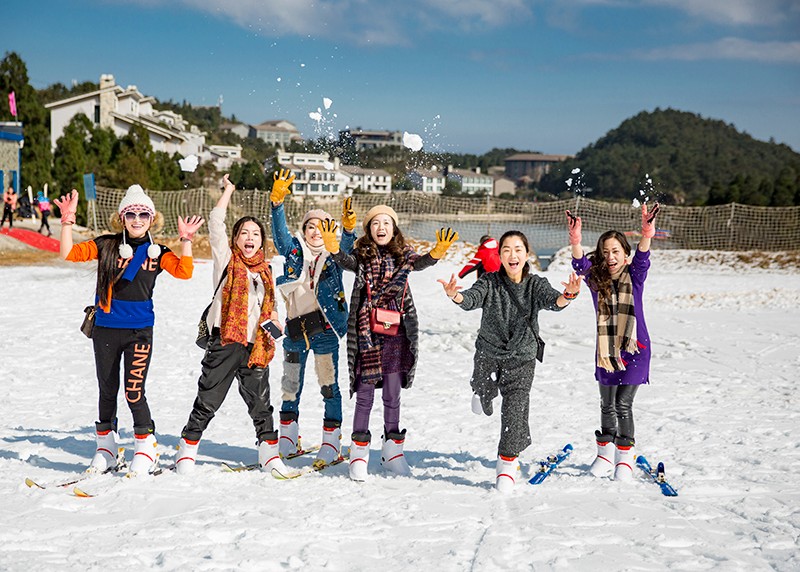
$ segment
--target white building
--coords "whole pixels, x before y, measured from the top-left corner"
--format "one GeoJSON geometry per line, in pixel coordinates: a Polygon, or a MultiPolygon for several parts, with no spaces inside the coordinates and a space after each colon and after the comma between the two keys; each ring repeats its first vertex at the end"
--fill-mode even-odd
{"type": "Polygon", "coordinates": [[[203,153],[200,157],[201,162],[213,162],[217,170],[222,171],[228,171],[234,163],[239,163],[244,162],[242,155],[242,146],[238,145],[207,145],[203,153]]]}
{"type": "Polygon", "coordinates": [[[492,195],[494,180],[492,176],[481,172],[481,168],[477,168],[473,171],[466,169],[458,169],[448,165],[447,174],[447,178],[453,180],[458,181],[461,185],[463,193],[467,193],[471,195],[483,196],[492,195]]]}
{"type": "Polygon", "coordinates": [[[444,191],[447,180],[443,173],[434,168],[430,169],[417,169],[409,172],[408,177],[412,184],[414,189],[427,193],[440,194],[444,191]]]}
{"type": "Polygon", "coordinates": [[[392,189],[392,176],[386,171],[379,169],[369,169],[356,166],[346,165],[341,165],[340,170],[350,176],[350,181],[347,186],[351,192],[359,189],[363,192],[372,193],[390,193],[392,189]]]}
{"type": "Polygon", "coordinates": [[[262,140],[268,144],[279,147],[283,149],[293,142],[302,140],[300,133],[294,124],[285,120],[270,120],[250,128],[249,137],[257,138],[262,140]]]}
{"type": "Polygon", "coordinates": [[[293,195],[297,197],[307,196],[322,197],[336,197],[349,194],[348,187],[350,176],[339,168],[339,158],[334,158],[332,162],[326,154],[298,153],[290,153],[280,152],[277,161],[281,168],[290,169],[295,176],[293,195]]]}

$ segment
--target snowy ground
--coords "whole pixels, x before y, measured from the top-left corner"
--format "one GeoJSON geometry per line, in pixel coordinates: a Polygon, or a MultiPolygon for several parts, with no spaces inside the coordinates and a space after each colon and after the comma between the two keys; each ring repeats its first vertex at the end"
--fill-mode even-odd
{"type": "MultiPolygon", "coordinates": [[[[652,461],[663,460],[680,496],[669,499],[645,479],[623,485],[586,474],[593,455],[593,432],[598,423],[598,397],[593,375],[594,326],[590,298],[584,294],[562,313],[541,313],[542,335],[548,343],[545,363],[538,366],[531,398],[533,444],[521,456],[527,474],[541,457],[571,442],[576,449],[566,464],[540,488],[521,482],[509,497],[492,491],[500,419],[472,415],[468,382],[479,312],[463,312],[447,300],[436,281],[459,267],[450,261],[411,277],[421,324],[421,355],[415,387],[403,394],[402,425],[408,429],[407,456],[413,468],[413,478],[388,477],[380,470],[378,445],[374,444],[368,483],[350,482],[345,464],[294,481],[280,482],[260,473],[223,473],[219,462],[255,462],[252,425],[235,389],[204,436],[197,473],[187,478],[169,474],[132,480],[105,475],[84,486],[97,497],[78,499],[62,489],[31,490],[23,482],[26,476],[50,484],[82,471],[94,451],[93,432],[97,394],[91,345],[78,331],[83,306],[91,300],[95,274],[91,264],[0,268],[0,314],[6,333],[0,360],[0,570],[430,570],[798,570],[800,423],[797,396],[800,349],[800,273],[773,269],[748,270],[704,264],[681,252],[655,252],[646,294],[647,318],[654,345],[652,384],[640,390],[635,407],[639,450],[652,461]]],[[[202,351],[192,345],[198,316],[211,296],[210,263],[198,263],[194,280],[180,283],[164,273],[157,284],[155,350],[147,386],[164,464],[169,464],[194,397],[202,351]]],[[[301,430],[308,444],[320,440],[321,402],[313,374],[302,397],[301,430]]],[[[131,417],[120,401],[120,426],[124,444],[132,446],[131,417]]],[[[557,288],[568,272],[562,257],[545,274],[557,288]]],[[[345,400],[344,444],[348,443],[354,401],[345,400]]],[[[271,374],[273,400],[277,399],[282,364],[276,359],[271,374]]],[[[377,407],[372,417],[372,435],[381,434],[381,411],[377,407]]]]}

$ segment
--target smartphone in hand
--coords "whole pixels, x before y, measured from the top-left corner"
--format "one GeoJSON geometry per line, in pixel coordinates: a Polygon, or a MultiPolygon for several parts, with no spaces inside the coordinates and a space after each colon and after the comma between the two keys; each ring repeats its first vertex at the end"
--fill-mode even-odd
{"type": "Polygon", "coordinates": [[[266,320],[260,324],[261,328],[265,331],[270,334],[273,339],[278,339],[283,336],[283,332],[281,330],[275,322],[271,320],[266,320]]]}

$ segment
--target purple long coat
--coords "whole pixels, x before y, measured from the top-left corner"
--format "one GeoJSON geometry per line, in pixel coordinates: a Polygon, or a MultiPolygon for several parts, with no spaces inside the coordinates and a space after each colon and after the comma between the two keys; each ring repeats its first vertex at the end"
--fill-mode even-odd
{"type": "MultiPolygon", "coordinates": [[[[634,304],[634,310],[637,326],[637,339],[640,352],[633,354],[623,351],[620,356],[627,364],[625,371],[617,372],[609,372],[602,368],[595,366],[595,378],[601,385],[637,385],[649,383],[649,374],[651,353],[650,340],[644,317],[643,304],[643,295],[644,285],[650,265],[650,251],[642,252],[637,249],[629,266],[632,284],[634,304]]],[[[592,264],[585,256],[580,259],[572,258],[572,265],[577,274],[585,278],[592,264]]],[[[596,313],[598,305],[598,293],[590,289],[596,313]]]]}

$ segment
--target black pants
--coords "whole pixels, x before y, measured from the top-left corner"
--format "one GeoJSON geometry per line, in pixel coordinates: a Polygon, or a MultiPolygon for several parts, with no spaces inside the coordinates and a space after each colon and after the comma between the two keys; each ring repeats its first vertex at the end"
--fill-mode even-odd
{"type": "Polygon", "coordinates": [[[634,439],[634,422],[632,406],[639,385],[627,385],[609,386],[598,384],[601,398],[601,434],[634,439]]]}
{"type": "Polygon", "coordinates": [[[0,228],[2,225],[5,221],[7,217],[9,221],[9,228],[13,228],[13,212],[10,205],[4,203],[4,209],[3,214],[2,221],[0,221],[0,228]]]}
{"type": "Polygon", "coordinates": [[[533,382],[536,360],[522,361],[517,359],[499,360],[485,353],[476,352],[474,359],[474,367],[471,382],[472,390],[481,397],[481,401],[491,401],[499,392],[502,397],[501,414],[501,433],[498,448],[498,455],[516,457],[531,444],[529,422],[530,394],[533,382]]]}
{"type": "Polygon", "coordinates": [[[235,377],[239,383],[239,392],[248,408],[248,413],[253,421],[258,442],[278,437],[273,425],[273,408],[270,404],[269,368],[251,368],[247,365],[252,345],[246,346],[234,343],[223,346],[218,335],[211,337],[205,354],[201,363],[202,371],[198,383],[198,392],[188,421],[182,432],[183,437],[192,440],[199,440],[225,398],[235,377]]]}
{"type": "Polygon", "coordinates": [[[48,234],[48,235],[51,234],[51,231],[48,220],[49,211],[47,212],[42,212],[41,215],[41,224],[39,230],[40,233],[43,228],[47,228],[48,234]]]}
{"type": "Polygon", "coordinates": [[[117,398],[120,386],[120,364],[123,363],[124,386],[124,394],[133,417],[134,431],[138,434],[144,434],[152,431],[153,425],[150,411],[145,394],[145,383],[152,353],[152,344],[153,332],[152,327],[137,329],[119,329],[103,327],[95,325],[93,332],[93,341],[99,390],[99,423],[114,423],[117,416],[117,398]]]}

